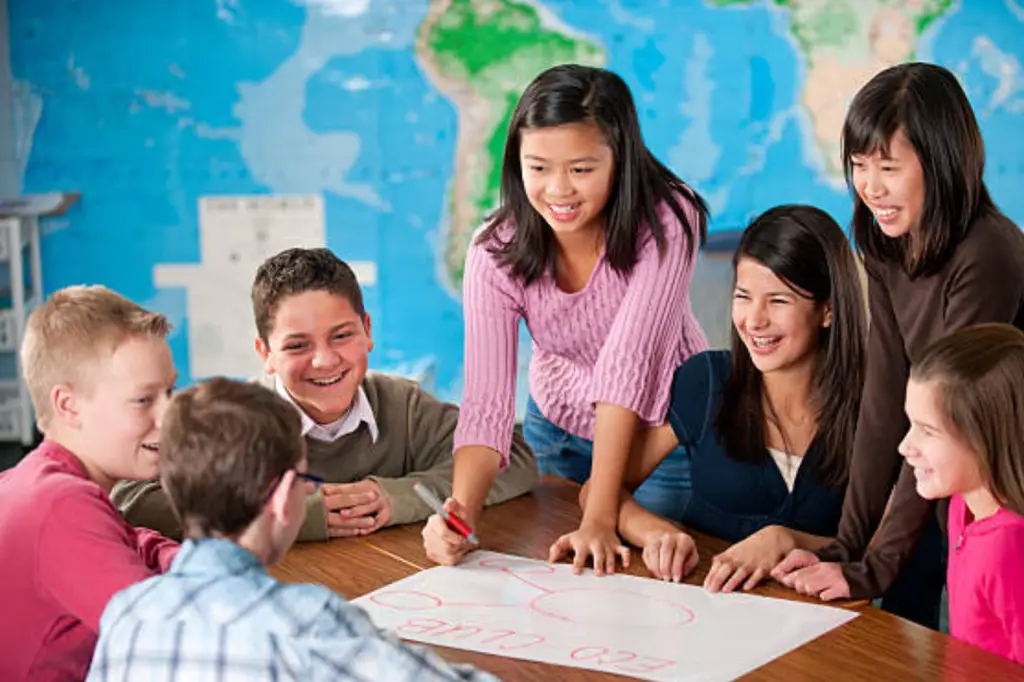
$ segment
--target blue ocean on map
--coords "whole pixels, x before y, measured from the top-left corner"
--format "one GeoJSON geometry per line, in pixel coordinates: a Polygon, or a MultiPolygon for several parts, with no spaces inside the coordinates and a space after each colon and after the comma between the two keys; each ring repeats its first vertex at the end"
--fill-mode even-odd
{"type": "MultiPolygon", "coordinates": [[[[81,191],[82,199],[65,217],[48,219],[44,225],[43,268],[46,292],[74,283],[100,282],[168,315],[176,327],[170,343],[183,385],[197,379],[205,341],[185,287],[157,285],[155,268],[184,265],[217,268],[223,254],[204,253],[199,204],[204,196],[319,195],[325,208],[324,243],[346,260],[362,264],[374,275],[363,283],[375,341],[370,367],[420,377],[442,398],[457,401],[461,394],[463,334],[459,283],[445,262],[461,112],[425,70],[415,41],[431,5],[425,0],[229,0],[161,6],[124,0],[85,4],[77,0],[8,3],[17,143],[24,152],[23,192],[81,191]]],[[[741,230],[752,216],[778,203],[808,202],[829,211],[842,225],[848,221],[851,200],[841,178],[826,166],[802,95],[810,63],[793,32],[794,13],[782,3],[760,0],[745,3],[529,0],[551,29],[601,46],[607,67],[623,75],[634,93],[647,143],[659,158],[700,191],[713,209],[713,232],[741,230]]],[[[954,2],[917,38],[914,57],[943,64],[959,75],[975,107],[988,147],[988,183],[998,204],[1020,225],[1024,216],[1024,4],[1019,0],[954,2]]],[[[238,354],[252,354],[253,328],[235,324],[225,310],[216,338],[234,338],[238,354]]],[[[208,302],[244,314],[247,299],[217,301],[214,293],[208,302]]],[[[851,13],[868,16],[875,4],[843,0],[851,13]]],[[[522,334],[524,367],[529,340],[522,334]]]]}

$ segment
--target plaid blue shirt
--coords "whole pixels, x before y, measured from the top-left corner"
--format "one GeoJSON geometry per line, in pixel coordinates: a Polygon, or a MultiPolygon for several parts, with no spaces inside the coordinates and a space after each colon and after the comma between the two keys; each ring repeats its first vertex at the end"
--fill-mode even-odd
{"type": "Polygon", "coordinates": [[[110,601],[100,622],[100,636],[87,680],[127,682],[167,681],[204,682],[315,680],[380,682],[385,681],[452,681],[495,682],[495,677],[465,666],[449,665],[431,651],[403,644],[393,635],[377,629],[365,612],[324,587],[310,584],[283,584],[272,578],[257,558],[231,541],[215,539],[186,540],[168,572],[119,591],[110,601]]]}

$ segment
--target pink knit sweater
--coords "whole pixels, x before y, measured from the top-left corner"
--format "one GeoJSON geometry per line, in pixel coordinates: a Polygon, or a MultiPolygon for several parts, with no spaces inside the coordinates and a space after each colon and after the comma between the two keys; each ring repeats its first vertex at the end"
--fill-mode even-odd
{"type": "MultiPolygon", "coordinates": [[[[484,445],[501,453],[503,466],[507,463],[514,423],[518,322],[524,318],[533,339],[529,391],[545,416],[567,432],[593,440],[596,402],[614,404],[634,411],[646,425],[662,424],[667,410],[673,371],[691,355],[707,348],[707,341],[691,310],[689,290],[697,244],[687,240],[676,216],[665,203],[658,208],[668,246],[661,256],[651,233],[644,231],[636,265],[628,277],[615,273],[602,254],[585,288],[571,295],[559,289],[550,271],[527,287],[500,267],[485,245],[474,243],[468,253],[464,279],[465,351],[463,400],[453,449],[468,445],[484,445]]],[[[698,213],[682,199],[692,226],[698,224],[698,213]]],[[[513,227],[499,237],[507,241],[513,227]]]]}

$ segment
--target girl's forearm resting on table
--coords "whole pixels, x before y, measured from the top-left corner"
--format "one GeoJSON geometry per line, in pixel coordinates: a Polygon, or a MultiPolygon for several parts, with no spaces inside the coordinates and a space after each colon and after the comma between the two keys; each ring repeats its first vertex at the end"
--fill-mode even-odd
{"type": "Polygon", "coordinates": [[[583,523],[600,524],[615,526],[617,522],[620,499],[627,463],[638,421],[636,413],[626,408],[600,402],[596,408],[591,475],[589,481],[588,502],[584,510],[583,523]]]}
{"type": "Polygon", "coordinates": [[[835,538],[814,535],[791,529],[784,528],[793,538],[797,549],[801,549],[813,552],[827,545],[832,542],[835,538]]]}
{"type": "MultiPolygon", "coordinates": [[[[644,547],[649,537],[658,534],[676,532],[681,530],[678,526],[666,519],[650,512],[641,506],[627,491],[623,490],[620,494],[619,507],[617,519],[617,530],[624,540],[637,547],[644,547]]],[[[579,499],[580,505],[585,513],[589,499],[590,482],[582,487],[579,499]]]]}
{"type": "Polygon", "coordinates": [[[681,529],[670,521],[651,512],[642,507],[632,496],[623,493],[618,518],[618,531],[624,540],[637,547],[644,547],[652,535],[681,532],[681,529]]]}
{"type": "MultiPolygon", "coordinates": [[[[624,540],[635,546],[643,547],[652,535],[682,531],[678,525],[645,509],[627,491],[621,490],[617,520],[617,531],[624,540]]],[[[779,525],[766,527],[764,530],[772,529],[788,539],[787,551],[794,549],[814,551],[829,544],[834,538],[814,535],[779,525]]],[[[589,482],[582,487],[579,498],[579,503],[585,514],[590,500],[591,485],[589,482]]]]}
{"type": "Polygon", "coordinates": [[[492,484],[500,468],[502,456],[497,451],[485,446],[475,445],[469,445],[459,448],[454,455],[453,485],[452,497],[460,502],[469,512],[472,518],[465,520],[472,525],[479,515],[492,484]]]}

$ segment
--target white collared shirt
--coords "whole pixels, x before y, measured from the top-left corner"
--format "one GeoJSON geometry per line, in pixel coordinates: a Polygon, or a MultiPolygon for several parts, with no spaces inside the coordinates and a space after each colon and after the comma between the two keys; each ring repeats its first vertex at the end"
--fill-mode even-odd
{"type": "Polygon", "coordinates": [[[316,440],[324,442],[333,442],[356,431],[363,421],[367,424],[373,442],[376,443],[379,434],[377,423],[368,399],[362,386],[358,388],[348,411],[340,418],[333,422],[321,425],[311,418],[294,400],[278,377],[275,377],[276,391],[297,409],[301,418],[303,436],[308,436],[316,440]]]}

